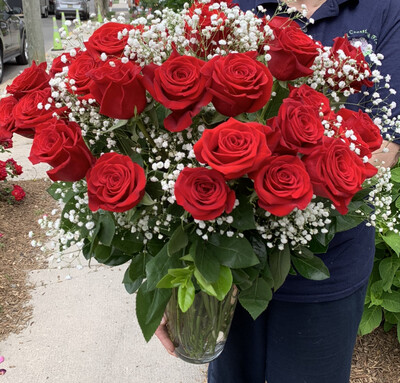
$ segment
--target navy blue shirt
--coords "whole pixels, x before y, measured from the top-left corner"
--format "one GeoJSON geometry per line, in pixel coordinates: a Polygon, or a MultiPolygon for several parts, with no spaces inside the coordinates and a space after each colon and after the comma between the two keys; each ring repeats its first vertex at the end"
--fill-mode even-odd
{"type": "MultiPolygon", "coordinates": [[[[383,75],[390,74],[392,79],[390,84],[399,94],[392,96],[392,100],[398,102],[393,115],[398,115],[400,111],[400,58],[399,49],[400,45],[400,0],[327,0],[312,16],[315,24],[305,23],[304,31],[326,46],[332,46],[334,37],[343,37],[346,33],[350,41],[354,39],[362,42],[364,47],[371,43],[372,49],[375,53],[382,53],[385,57],[379,70],[383,75]]],[[[374,229],[363,224],[351,230],[336,235],[330,245],[327,253],[319,255],[330,270],[331,277],[323,281],[312,281],[299,276],[289,276],[282,287],[274,295],[274,299],[297,302],[319,302],[340,299],[350,295],[367,282],[372,269],[375,250],[374,229]]],[[[244,10],[252,9],[257,10],[257,6],[262,4],[269,14],[273,14],[277,5],[277,1],[271,0],[239,0],[240,7],[244,10]]]]}

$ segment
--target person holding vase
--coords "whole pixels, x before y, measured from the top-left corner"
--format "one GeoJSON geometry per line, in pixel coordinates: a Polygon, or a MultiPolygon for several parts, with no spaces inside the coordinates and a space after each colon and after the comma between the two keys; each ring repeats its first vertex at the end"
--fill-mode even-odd
{"type": "MultiPolygon", "coordinates": [[[[337,234],[330,244],[327,253],[319,255],[330,270],[330,278],[322,281],[308,280],[298,275],[289,275],[283,286],[276,291],[267,309],[255,320],[238,304],[225,348],[221,355],[209,365],[208,383],[314,383],[349,383],[351,361],[359,324],[361,319],[369,276],[372,269],[375,250],[374,228],[361,224],[353,229],[337,234]]],[[[362,47],[372,47],[373,52],[384,54],[383,64],[379,69],[382,75],[391,75],[391,87],[400,91],[400,73],[398,69],[399,55],[397,45],[400,38],[400,2],[396,0],[299,0],[287,3],[299,12],[298,22],[304,31],[326,46],[331,46],[334,38],[346,35],[351,42],[361,42],[362,47]],[[305,5],[307,9],[307,17],[300,16],[305,5]]],[[[374,165],[394,166],[399,159],[400,139],[393,142],[384,141],[380,150],[376,151],[370,161],[374,165]]],[[[281,2],[274,0],[239,0],[239,6],[244,10],[256,10],[260,4],[272,16],[281,2]]],[[[164,321],[155,332],[169,353],[174,354],[174,347],[168,336],[164,321]]],[[[394,114],[400,113],[400,100],[393,94],[393,101],[398,103],[394,114]]],[[[357,95],[353,95],[351,101],[357,104],[357,95]]]]}

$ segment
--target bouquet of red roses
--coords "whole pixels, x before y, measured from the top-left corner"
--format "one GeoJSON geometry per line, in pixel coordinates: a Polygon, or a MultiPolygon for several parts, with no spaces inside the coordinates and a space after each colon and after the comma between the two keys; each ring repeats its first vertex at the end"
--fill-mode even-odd
{"type": "MultiPolygon", "coordinates": [[[[380,121],[389,119],[391,109],[375,103],[375,110],[385,110],[385,116],[376,115],[374,121],[365,113],[344,108],[344,99],[374,84],[378,92],[379,72],[371,70],[359,47],[352,46],[345,36],[335,39],[332,47],[324,47],[303,33],[295,20],[281,17],[259,17],[251,12],[243,12],[234,4],[203,0],[177,13],[168,8],[127,24],[109,22],[97,29],[84,45],[61,55],[47,73],[45,64],[31,65],[7,89],[9,96],[0,101],[0,116],[7,115],[12,121],[7,127],[11,132],[34,137],[29,159],[34,163],[45,162],[53,167],[47,174],[55,182],[48,191],[64,205],[61,219],[53,226],[58,229],[61,251],[75,244],[80,244],[84,256],[111,266],[128,263],[123,282],[129,293],[137,292],[137,316],[146,340],[150,339],[160,322],[168,302],[180,308],[168,317],[182,330],[179,342],[189,339],[188,354],[197,352],[192,334],[200,334],[206,326],[197,319],[185,334],[180,325],[183,313],[189,313],[197,296],[204,294],[227,306],[237,297],[254,318],[262,312],[290,272],[314,279],[329,278],[329,271],[317,253],[323,253],[336,232],[348,229],[370,218],[374,203],[387,179],[385,171],[378,171],[367,161],[382,142],[380,121]]],[[[220,308],[203,297],[203,312],[218,319],[204,337],[215,347],[222,330],[220,308]]],[[[373,55],[370,60],[378,66],[381,57],[373,55]]]]}

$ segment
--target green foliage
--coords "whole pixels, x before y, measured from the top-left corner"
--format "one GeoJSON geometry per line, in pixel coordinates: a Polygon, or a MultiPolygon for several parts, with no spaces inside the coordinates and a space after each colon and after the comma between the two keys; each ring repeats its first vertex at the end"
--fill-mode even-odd
{"type": "MultiPolygon", "coordinates": [[[[385,331],[389,330],[393,327],[397,327],[397,335],[400,343],[400,237],[399,233],[400,227],[400,223],[397,223],[394,228],[398,232],[386,230],[376,230],[376,251],[374,265],[368,286],[363,316],[360,324],[359,333],[363,335],[371,332],[383,322],[385,331]]],[[[391,192],[393,198],[393,202],[391,206],[392,211],[398,211],[400,198],[400,168],[398,164],[392,171],[391,181],[393,185],[391,192]]]]}

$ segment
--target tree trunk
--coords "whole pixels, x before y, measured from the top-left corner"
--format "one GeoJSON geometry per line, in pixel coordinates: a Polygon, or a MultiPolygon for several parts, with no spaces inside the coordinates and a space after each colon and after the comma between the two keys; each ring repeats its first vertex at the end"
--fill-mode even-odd
{"type": "Polygon", "coordinates": [[[43,62],[46,60],[45,53],[44,39],[43,35],[41,17],[40,0],[22,0],[23,7],[24,11],[24,20],[26,28],[26,36],[28,44],[28,51],[29,63],[31,64],[33,60],[37,63],[43,62]]]}

